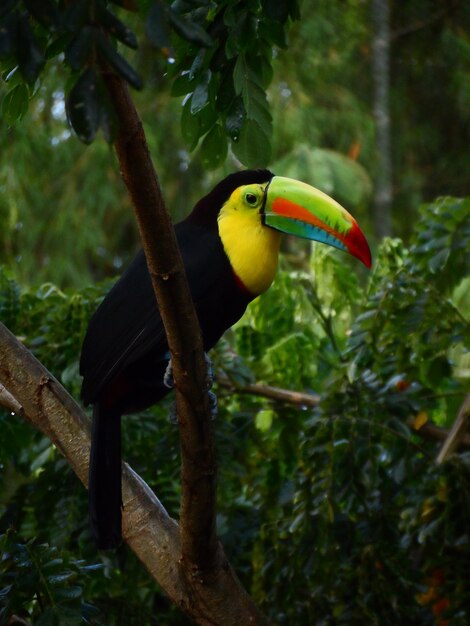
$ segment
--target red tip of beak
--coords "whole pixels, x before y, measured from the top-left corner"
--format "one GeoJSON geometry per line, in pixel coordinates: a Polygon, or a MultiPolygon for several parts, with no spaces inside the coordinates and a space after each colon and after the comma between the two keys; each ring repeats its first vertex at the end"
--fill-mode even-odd
{"type": "Polygon", "coordinates": [[[345,240],[349,253],[357,258],[369,269],[370,269],[372,262],[371,252],[367,241],[361,230],[355,221],[354,222],[345,240]]]}

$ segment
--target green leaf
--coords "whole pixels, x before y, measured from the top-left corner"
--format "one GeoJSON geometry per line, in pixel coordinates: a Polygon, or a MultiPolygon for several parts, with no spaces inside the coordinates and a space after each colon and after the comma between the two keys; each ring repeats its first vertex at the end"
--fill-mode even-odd
{"type": "Polygon", "coordinates": [[[59,619],[58,612],[56,607],[46,607],[37,620],[35,620],[35,626],[59,626],[59,619]]]}
{"type": "Polygon", "coordinates": [[[191,43],[205,47],[211,47],[213,44],[213,40],[203,28],[196,23],[188,21],[176,13],[173,9],[169,9],[169,18],[176,32],[184,39],[185,39],[191,43]]]}
{"type": "Polygon", "coordinates": [[[251,70],[249,69],[245,59],[244,55],[240,55],[237,59],[234,69],[233,74],[233,82],[236,94],[241,95],[248,79],[249,74],[251,74],[251,70]]]}
{"type": "Polygon", "coordinates": [[[287,49],[287,40],[285,31],[283,26],[280,22],[274,21],[267,22],[265,21],[259,24],[259,35],[271,44],[275,45],[284,50],[287,49]]]}
{"type": "Polygon", "coordinates": [[[262,0],[261,4],[264,12],[269,19],[277,21],[282,23],[286,22],[288,18],[291,11],[292,0],[262,0]]]}
{"type": "Polygon", "coordinates": [[[206,54],[206,49],[201,49],[196,55],[189,71],[189,77],[192,81],[196,76],[200,74],[204,66],[204,61],[206,54]]]}
{"type": "Polygon", "coordinates": [[[217,121],[217,115],[211,103],[210,103],[201,110],[196,114],[199,120],[199,133],[201,137],[212,128],[217,121]]]}
{"type": "Polygon", "coordinates": [[[429,263],[429,267],[431,271],[435,273],[442,269],[445,265],[449,257],[450,253],[450,249],[442,249],[430,259],[429,263]]]}
{"type": "Polygon", "coordinates": [[[175,97],[181,96],[185,96],[193,91],[195,86],[195,82],[192,82],[189,75],[189,72],[186,73],[177,77],[174,81],[171,88],[171,95],[175,97]]]}
{"type": "Polygon", "coordinates": [[[16,41],[18,29],[18,14],[13,12],[13,15],[9,15],[0,25],[0,58],[8,56],[13,51],[16,46],[16,41]]]}
{"type": "Polygon", "coordinates": [[[47,46],[45,54],[46,60],[49,60],[53,58],[66,51],[67,47],[72,41],[72,35],[69,33],[65,33],[67,34],[60,35],[53,39],[49,45],[47,46]]]}
{"type": "Polygon", "coordinates": [[[146,20],[145,27],[146,33],[149,40],[155,47],[162,49],[167,49],[171,47],[170,36],[170,30],[168,20],[168,14],[162,2],[157,1],[151,7],[146,20]]]}
{"type": "Polygon", "coordinates": [[[207,169],[214,169],[222,164],[225,160],[228,148],[226,135],[221,127],[217,123],[204,138],[201,145],[201,152],[203,164],[207,169]]]}
{"type": "Polygon", "coordinates": [[[100,109],[97,92],[97,76],[94,68],[90,67],[84,71],[72,88],[66,100],[66,108],[67,114],[70,124],[81,141],[87,144],[91,143],[95,137],[99,127],[100,119],[100,109]]]}
{"type": "Polygon", "coordinates": [[[75,72],[82,70],[93,52],[94,36],[96,32],[95,28],[86,25],[70,43],[65,50],[65,60],[75,72]]]}
{"type": "Polygon", "coordinates": [[[72,600],[80,598],[82,595],[82,588],[78,586],[72,586],[68,587],[60,588],[55,591],[55,595],[57,600],[61,601],[68,600],[72,600]]]}
{"type": "Polygon", "coordinates": [[[181,126],[182,136],[190,151],[194,150],[198,142],[200,135],[199,127],[200,125],[199,119],[191,113],[191,98],[188,98],[183,107],[181,119],[181,126]]]}
{"type": "Polygon", "coordinates": [[[233,105],[233,101],[236,96],[233,80],[233,72],[229,67],[221,78],[216,98],[216,107],[219,112],[227,112],[233,105]]]}
{"type": "MultiPolygon", "coordinates": [[[[57,574],[53,574],[46,577],[48,581],[52,586],[57,586],[75,576],[74,572],[69,570],[57,574]]],[[[57,559],[57,561],[61,561],[61,559],[57,559]]]]}
{"type": "Polygon", "coordinates": [[[97,43],[101,52],[105,58],[121,77],[125,79],[131,86],[138,90],[142,88],[143,84],[141,79],[137,72],[132,67],[115,49],[111,43],[102,33],[98,33],[97,38],[97,43]]]}
{"type": "Polygon", "coordinates": [[[255,419],[255,424],[256,428],[262,432],[266,432],[270,430],[272,425],[273,421],[275,415],[272,409],[263,409],[257,413],[255,419]]]}
{"type": "Polygon", "coordinates": [[[125,45],[133,49],[137,49],[138,45],[137,38],[130,28],[118,19],[115,15],[105,8],[98,5],[100,7],[99,14],[99,19],[101,24],[107,32],[125,45]]]}
{"type": "Polygon", "coordinates": [[[89,0],[76,0],[69,4],[62,15],[62,28],[75,34],[86,24],[89,16],[89,8],[90,4],[89,0]]]}
{"type": "Polygon", "coordinates": [[[60,15],[56,4],[50,0],[42,0],[38,3],[37,0],[24,0],[24,3],[30,13],[37,21],[48,29],[55,30],[59,27],[60,21],[60,15]]]}
{"type": "Polygon", "coordinates": [[[246,112],[241,97],[233,98],[232,104],[227,114],[225,121],[225,127],[228,134],[233,141],[238,141],[246,116],[246,112]]]}
{"type": "Polygon", "coordinates": [[[25,115],[28,109],[29,99],[29,91],[27,85],[20,83],[8,92],[5,95],[2,102],[2,114],[7,123],[11,126],[17,121],[22,119],[25,115]]]}
{"type": "Polygon", "coordinates": [[[245,51],[252,47],[257,37],[256,29],[257,25],[257,19],[250,12],[243,12],[240,16],[235,25],[235,26],[230,29],[230,38],[232,42],[232,48],[238,52],[245,51]]]}
{"type": "Polygon", "coordinates": [[[258,79],[258,83],[265,89],[271,84],[273,76],[273,69],[271,64],[269,60],[264,56],[260,55],[249,60],[249,64],[251,69],[255,71],[258,79]]]}
{"type": "Polygon", "coordinates": [[[257,122],[267,135],[270,136],[272,132],[272,119],[266,95],[264,90],[260,86],[255,83],[248,81],[245,85],[242,93],[243,101],[247,117],[257,122]]]}
{"type": "Polygon", "coordinates": [[[197,113],[208,103],[209,95],[209,85],[211,78],[211,72],[207,71],[203,76],[201,80],[197,85],[194,90],[191,100],[191,112],[193,115],[197,113]]]}
{"type": "Polygon", "coordinates": [[[272,148],[271,143],[271,138],[255,120],[247,119],[241,130],[239,141],[232,143],[232,149],[235,155],[242,163],[248,167],[261,167],[266,165],[270,161],[272,148]]]}
{"type": "Polygon", "coordinates": [[[18,45],[17,54],[20,70],[26,82],[33,85],[38,77],[44,65],[45,60],[42,52],[39,48],[35,39],[27,17],[23,16],[19,21],[18,28],[18,45]]]}

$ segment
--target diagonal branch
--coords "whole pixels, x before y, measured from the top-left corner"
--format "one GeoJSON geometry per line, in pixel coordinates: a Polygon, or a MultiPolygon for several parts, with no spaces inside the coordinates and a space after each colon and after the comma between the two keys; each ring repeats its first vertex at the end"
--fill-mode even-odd
{"type": "MultiPolygon", "coordinates": [[[[277,402],[303,408],[315,408],[321,403],[321,395],[290,390],[259,383],[254,383],[238,384],[225,374],[217,374],[217,383],[223,388],[228,390],[232,393],[259,396],[277,402]]],[[[438,442],[444,442],[449,436],[449,431],[436,425],[431,422],[427,422],[418,428],[414,427],[415,419],[411,417],[407,423],[414,433],[425,439],[438,442]]],[[[470,434],[463,432],[456,445],[463,450],[470,450],[470,434]]]]}
{"type": "Polygon", "coordinates": [[[121,78],[105,69],[103,75],[119,121],[119,132],[115,145],[122,176],[132,199],[149,270],[171,352],[181,439],[181,468],[182,491],[180,519],[181,527],[182,557],[198,570],[208,572],[217,566],[219,549],[216,533],[216,467],[214,437],[206,385],[206,367],[199,325],[188,287],[184,268],[169,215],[165,207],[161,190],[150,156],[142,124],[125,84],[121,78]]]}
{"type": "Polygon", "coordinates": [[[466,397],[460,409],[456,419],[436,459],[436,463],[440,464],[447,460],[457,449],[465,439],[467,433],[470,428],[470,394],[466,396],[466,397]]]}
{"type": "Polygon", "coordinates": [[[248,383],[241,385],[237,384],[224,374],[217,374],[217,381],[221,386],[237,393],[262,397],[276,401],[294,405],[294,406],[314,408],[320,404],[320,395],[316,394],[294,391],[259,383],[248,383]]]}
{"type": "MultiPolygon", "coordinates": [[[[268,622],[260,614],[239,582],[220,548],[220,565],[215,575],[206,581],[188,572],[187,563],[181,561],[181,542],[178,524],[170,517],[158,499],[140,477],[124,463],[123,474],[123,535],[127,543],[172,601],[197,623],[206,626],[217,624],[232,626],[247,624],[254,626],[265,626],[268,622]]],[[[0,380],[26,419],[50,439],[67,460],[83,484],[87,485],[90,442],[89,421],[78,405],[58,382],[16,338],[4,325],[0,323],[0,380]]]]}

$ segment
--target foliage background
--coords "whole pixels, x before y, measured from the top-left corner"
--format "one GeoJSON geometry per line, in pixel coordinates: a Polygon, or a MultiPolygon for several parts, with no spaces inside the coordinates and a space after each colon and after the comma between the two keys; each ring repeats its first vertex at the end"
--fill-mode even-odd
{"type": "MultiPolygon", "coordinates": [[[[469,387],[470,281],[470,205],[468,184],[469,10],[466,4],[423,0],[405,5],[392,2],[392,106],[395,238],[375,242],[374,269],[369,277],[337,252],[288,241],[276,282],[217,347],[212,357],[218,372],[224,371],[238,384],[254,380],[322,395],[318,409],[296,408],[221,388],[217,434],[219,459],[219,534],[240,577],[259,604],[276,623],[307,625],[412,624],[466,626],[469,621],[470,455],[464,451],[439,468],[433,463],[439,446],[418,436],[415,428],[427,420],[450,428],[469,387]]],[[[66,72],[62,63],[49,62],[22,119],[12,124],[12,109],[4,104],[0,121],[0,317],[76,397],[79,393],[78,355],[88,319],[113,278],[139,248],[136,229],[111,148],[102,139],[84,147],[67,128],[63,103],[66,72]]],[[[53,445],[5,410],[0,415],[1,625],[18,613],[36,624],[187,624],[187,619],[170,606],[130,552],[123,548],[116,554],[96,554],[86,523],[86,494],[53,445]]],[[[336,197],[356,213],[366,233],[372,230],[372,192],[376,159],[370,71],[372,27],[368,3],[319,1],[302,6],[302,20],[291,23],[287,52],[279,40],[274,48],[272,81],[268,93],[273,132],[271,156],[260,155],[276,172],[310,181],[336,197]]],[[[234,152],[221,159],[200,140],[193,153],[194,131],[181,118],[183,95],[177,95],[168,55],[154,50],[144,38],[138,16],[123,14],[139,35],[140,49],[128,56],[147,84],[135,97],[173,216],[178,221],[213,183],[240,164],[234,152]]],[[[167,404],[125,419],[125,457],[156,491],[173,516],[178,514],[179,470],[177,429],[169,421],[167,404]]],[[[177,59],[184,59],[185,41],[173,38],[177,59]]],[[[0,83],[4,100],[13,83],[0,83]]],[[[257,3],[241,4],[241,16],[257,3]]]]}

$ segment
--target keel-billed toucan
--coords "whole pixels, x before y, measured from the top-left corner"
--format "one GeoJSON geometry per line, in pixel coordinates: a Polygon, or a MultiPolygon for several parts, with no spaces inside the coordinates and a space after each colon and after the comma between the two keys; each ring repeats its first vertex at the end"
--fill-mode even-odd
{"type": "MultiPolygon", "coordinates": [[[[207,195],[199,201],[186,219],[175,226],[176,234],[201,328],[205,351],[210,350],[225,331],[242,316],[249,302],[268,288],[273,280],[277,266],[282,232],[329,244],[352,254],[369,267],[371,263],[369,247],[354,218],[335,201],[317,189],[296,180],[277,176],[266,170],[239,171],[225,178],[207,195]]],[[[93,419],[89,482],[90,521],[99,548],[115,547],[121,538],[121,478],[120,421],[122,414],[141,410],[155,403],[169,392],[163,378],[169,362],[168,345],[156,302],[144,255],[141,251],[104,299],[91,319],[82,349],[80,371],[83,376],[82,397],[85,404],[93,404],[93,419]]]]}

